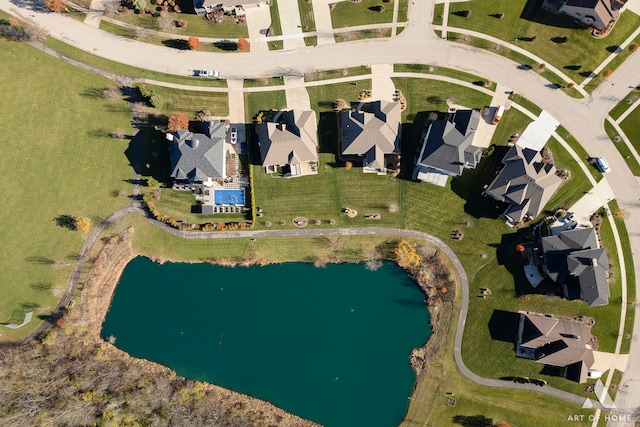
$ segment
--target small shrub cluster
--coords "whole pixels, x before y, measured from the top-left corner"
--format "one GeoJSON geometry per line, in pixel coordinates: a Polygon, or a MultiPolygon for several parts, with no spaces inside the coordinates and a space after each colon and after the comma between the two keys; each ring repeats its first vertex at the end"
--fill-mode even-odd
{"type": "Polygon", "coordinates": [[[136,84],[134,87],[138,90],[140,94],[152,107],[159,108],[164,105],[164,100],[161,96],[156,93],[154,88],[152,85],[144,84],[136,84]]]}
{"type": "Polygon", "coordinates": [[[205,231],[209,232],[216,231],[228,231],[247,230],[251,229],[251,223],[247,221],[240,222],[236,221],[224,222],[212,222],[199,224],[180,221],[172,218],[167,215],[161,214],[153,202],[152,195],[146,193],[143,197],[143,201],[148,210],[149,214],[152,218],[164,223],[176,229],[183,231],[205,231]]]}

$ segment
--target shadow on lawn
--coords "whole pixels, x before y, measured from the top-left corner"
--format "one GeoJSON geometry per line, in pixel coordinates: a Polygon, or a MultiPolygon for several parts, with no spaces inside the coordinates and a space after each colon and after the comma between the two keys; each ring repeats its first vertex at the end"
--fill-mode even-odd
{"type": "MultiPolygon", "coordinates": [[[[547,11],[542,8],[543,0],[529,0],[523,9],[520,18],[529,21],[535,22],[541,24],[561,28],[576,29],[583,28],[579,24],[575,23],[572,18],[559,16],[547,11]]],[[[560,2],[558,0],[558,7],[560,2]]]]}
{"type": "Polygon", "coordinates": [[[491,427],[493,423],[493,420],[482,415],[470,416],[458,415],[452,416],[452,423],[460,425],[464,427],[491,427]]]}
{"type": "Polygon", "coordinates": [[[519,319],[519,315],[518,313],[501,310],[494,310],[488,323],[488,327],[492,340],[514,343],[514,351],[515,349],[515,343],[517,338],[519,319]]]}

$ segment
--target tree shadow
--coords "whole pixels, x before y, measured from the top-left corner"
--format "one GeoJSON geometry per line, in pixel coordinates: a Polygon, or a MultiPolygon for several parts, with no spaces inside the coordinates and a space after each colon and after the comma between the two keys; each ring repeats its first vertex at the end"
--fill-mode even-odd
{"type": "Polygon", "coordinates": [[[467,17],[472,13],[468,10],[463,10],[459,11],[451,12],[451,14],[460,17],[467,17]]]}
{"type": "Polygon", "coordinates": [[[53,219],[55,220],[57,226],[73,231],[77,230],[76,222],[76,218],[73,216],[65,214],[61,215],[59,215],[53,219]]]}
{"type": "Polygon", "coordinates": [[[337,113],[333,112],[321,112],[320,115],[318,125],[318,130],[319,152],[322,153],[330,153],[336,155],[336,160],[339,149],[338,134],[338,126],[337,113]]]}
{"type": "Polygon", "coordinates": [[[33,290],[40,291],[44,291],[51,290],[53,287],[53,283],[49,282],[37,282],[30,284],[30,286],[33,290]]]}
{"type": "Polygon", "coordinates": [[[88,98],[94,99],[98,99],[103,98],[103,89],[99,88],[87,88],[87,89],[82,92],[81,91],[81,96],[88,98]]]}
{"type": "Polygon", "coordinates": [[[176,49],[181,50],[189,50],[188,41],[184,39],[167,39],[162,41],[162,44],[167,47],[176,49]]]}
{"type": "Polygon", "coordinates": [[[579,65],[569,65],[562,67],[565,69],[573,71],[578,71],[583,66],[579,65]]]}
{"type": "Polygon", "coordinates": [[[238,50],[238,47],[237,42],[230,40],[222,40],[213,43],[216,48],[226,51],[234,51],[238,50]]]}
{"type": "Polygon", "coordinates": [[[30,263],[42,265],[50,265],[54,264],[55,260],[50,259],[43,256],[35,255],[34,256],[30,256],[25,258],[25,262],[26,261],[30,263]]]}
{"type": "Polygon", "coordinates": [[[557,36],[550,39],[553,43],[560,44],[562,44],[567,43],[568,39],[568,37],[566,36],[557,36]]]}
{"type": "Polygon", "coordinates": [[[517,69],[522,70],[531,70],[533,67],[531,65],[527,64],[519,64],[517,67],[517,69]]]}
{"type": "Polygon", "coordinates": [[[613,46],[609,46],[605,49],[609,52],[612,53],[620,53],[622,50],[620,46],[614,45],[613,46]]]}
{"type": "Polygon", "coordinates": [[[464,427],[491,427],[493,423],[493,420],[482,415],[468,416],[460,415],[456,415],[452,417],[452,423],[460,425],[464,427]]]}
{"type": "Polygon", "coordinates": [[[516,343],[518,331],[520,315],[518,313],[501,310],[494,310],[489,321],[488,326],[492,340],[494,340],[512,343],[516,343]]]}
{"type": "Polygon", "coordinates": [[[50,12],[50,10],[46,7],[45,3],[39,0],[10,0],[10,2],[18,6],[18,7],[26,9],[37,12],[50,12]]]}

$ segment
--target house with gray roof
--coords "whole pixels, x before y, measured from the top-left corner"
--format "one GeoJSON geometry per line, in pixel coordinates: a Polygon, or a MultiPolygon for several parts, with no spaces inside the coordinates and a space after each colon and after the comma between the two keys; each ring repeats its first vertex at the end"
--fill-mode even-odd
{"type": "Polygon", "coordinates": [[[542,7],[550,12],[568,17],[581,24],[599,30],[603,30],[607,28],[612,21],[618,17],[627,0],[544,0],[542,7]]]}
{"type": "Polygon", "coordinates": [[[608,274],[609,264],[606,250],[599,246],[598,239],[594,228],[579,228],[572,230],[564,231],[557,235],[548,236],[541,239],[542,251],[544,261],[543,270],[549,278],[561,286],[564,295],[569,299],[582,299],[592,306],[607,305],[609,299],[608,274]]]}
{"type": "Polygon", "coordinates": [[[521,312],[520,315],[516,348],[516,355],[523,358],[532,359],[539,363],[562,368],[561,372],[563,377],[581,383],[586,382],[588,373],[595,362],[592,345],[595,340],[590,333],[591,325],[582,320],[559,319],[553,316],[533,313],[521,312]]]}
{"type": "Polygon", "coordinates": [[[401,107],[399,102],[375,101],[360,103],[355,110],[341,111],[338,115],[338,123],[339,157],[344,160],[354,159],[363,161],[363,171],[385,174],[387,170],[385,155],[398,154],[400,151],[399,147],[401,132],[401,107]]]}
{"type": "Polygon", "coordinates": [[[432,121],[425,127],[421,139],[421,148],[414,172],[414,178],[423,181],[427,181],[426,174],[435,173],[450,176],[460,176],[465,168],[475,168],[481,159],[483,149],[472,144],[480,119],[480,112],[476,110],[457,110],[448,113],[444,119],[432,121]]]}
{"type": "Polygon", "coordinates": [[[264,118],[261,123],[257,125],[258,140],[262,164],[267,172],[276,172],[278,168],[282,166],[284,177],[294,177],[312,174],[317,174],[318,154],[317,122],[315,112],[311,110],[291,110],[289,111],[281,111],[272,116],[264,118]]]}
{"type": "Polygon", "coordinates": [[[175,180],[208,186],[212,186],[214,181],[222,181],[226,175],[225,145],[226,131],[225,123],[220,121],[203,122],[204,133],[195,133],[188,130],[179,130],[166,135],[169,141],[169,151],[171,166],[171,177],[175,180]]]}
{"type": "Polygon", "coordinates": [[[258,7],[262,6],[269,7],[270,5],[269,0],[193,0],[194,9],[197,15],[201,15],[218,10],[222,10],[226,12],[234,11],[237,16],[244,16],[244,9],[251,7],[258,7]]]}
{"type": "Polygon", "coordinates": [[[509,221],[517,223],[528,218],[533,218],[540,214],[547,203],[560,185],[562,180],[556,173],[556,167],[542,158],[540,152],[516,145],[509,149],[502,161],[503,167],[490,185],[485,189],[485,194],[498,201],[506,203],[507,207],[503,213],[509,221]]]}

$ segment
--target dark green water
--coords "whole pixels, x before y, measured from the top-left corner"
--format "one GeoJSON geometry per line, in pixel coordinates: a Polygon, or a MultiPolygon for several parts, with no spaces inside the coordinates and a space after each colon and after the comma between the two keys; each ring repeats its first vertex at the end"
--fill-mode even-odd
{"type": "Polygon", "coordinates": [[[229,268],[204,264],[169,263],[160,265],[140,257],[131,261],[124,273],[103,326],[103,336],[116,336],[116,346],[136,357],[149,359],[171,367],[180,375],[217,384],[271,402],[285,410],[331,427],[388,427],[397,425],[403,418],[415,377],[408,360],[411,349],[423,345],[430,335],[429,320],[422,293],[400,268],[388,262],[374,273],[354,264],[330,265],[320,270],[309,264],[297,263],[245,268],[229,268]]]}

